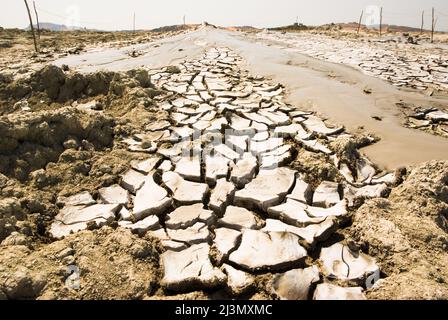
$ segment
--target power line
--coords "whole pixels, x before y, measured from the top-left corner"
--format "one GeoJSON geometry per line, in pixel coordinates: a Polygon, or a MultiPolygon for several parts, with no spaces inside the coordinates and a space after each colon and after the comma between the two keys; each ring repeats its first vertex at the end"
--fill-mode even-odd
{"type": "MultiPolygon", "coordinates": [[[[55,13],[45,9],[38,6],[36,6],[39,10],[49,15],[60,19],[65,21],[69,19],[71,17],[55,13]]],[[[94,21],[80,20],[78,21],[82,24],[88,25],[103,24],[109,24],[109,22],[104,21],[100,21],[96,20],[94,21]]]]}

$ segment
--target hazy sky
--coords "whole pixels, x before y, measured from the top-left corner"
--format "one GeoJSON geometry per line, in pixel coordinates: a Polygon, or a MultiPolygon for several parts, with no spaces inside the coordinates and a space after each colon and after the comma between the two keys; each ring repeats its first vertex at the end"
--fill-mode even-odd
{"type": "MultiPolygon", "coordinates": [[[[395,24],[419,27],[421,22],[421,12],[425,9],[425,27],[430,29],[431,7],[435,6],[438,19],[437,29],[448,31],[448,0],[307,0],[146,0],[35,0],[39,13],[41,22],[51,22],[107,30],[132,29],[132,15],[135,11],[137,28],[152,28],[165,25],[180,24],[185,13],[187,23],[200,23],[204,21],[223,26],[238,25],[252,25],[258,27],[269,27],[290,24],[296,21],[297,15],[300,22],[309,25],[316,25],[333,22],[346,22],[357,21],[362,9],[367,9],[369,18],[371,10],[368,6],[384,6],[383,22],[389,24],[395,24]]],[[[7,27],[24,27],[28,25],[28,19],[23,0],[2,0],[2,9],[0,13],[0,26],[7,27]]],[[[27,1],[32,7],[32,0],[27,1]]]]}

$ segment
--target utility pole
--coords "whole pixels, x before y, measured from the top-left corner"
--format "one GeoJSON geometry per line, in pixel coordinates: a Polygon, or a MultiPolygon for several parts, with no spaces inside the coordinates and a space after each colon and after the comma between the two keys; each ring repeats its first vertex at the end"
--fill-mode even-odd
{"type": "Polygon", "coordinates": [[[421,29],[420,34],[421,35],[423,34],[424,22],[424,11],[422,11],[421,25],[421,29]]]}
{"type": "Polygon", "coordinates": [[[359,20],[357,32],[358,36],[360,31],[363,15],[363,10],[362,10],[359,20]]]}
{"type": "Polygon", "coordinates": [[[39,51],[35,34],[32,18],[29,7],[27,1],[28,0],[24,0],[28,14],[30,22],[30,25],[33,37],[35,50],[38,54],[39,51]]]}
{"type": "Polygon", "coordinates": [[[186,17],[184,14],[183,19],[183,24],[185,27],[186,23],[186,17]]]}
{"type": "Polygon", "coordinates": [[[33,1],[33,5],[36,17],[37,24],[38,34],[38,38],[40,42],[40,26],[38,13],[36,8],[35,1],[33,1]]]}
{"type": "Polygon", "coordinates": [[[134,11],[133,20],[133,33],[137,32],[136,31],[136,15],[134,11]]]}
{"type": "Polygon", "coordinates": [[[383,11],[383,7],[381,7],[380,12],[380,19],[379,34],[381,38],[382,35],[382,25],[383,11]]]}
{"type": "Polygon", "coordinates": [[[431,30],[431,42],[432,44],[434,40],[434,36],[435,22],[435,11],[433,6],[432,11],[432,20],[431,27],[432,25],[431,30]]]}

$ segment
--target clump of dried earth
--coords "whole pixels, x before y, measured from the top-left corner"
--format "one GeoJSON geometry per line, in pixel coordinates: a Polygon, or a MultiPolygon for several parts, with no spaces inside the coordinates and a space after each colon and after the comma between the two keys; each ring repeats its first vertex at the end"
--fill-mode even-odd
{"type": "Polygon", "coordinates": [[[415,167],[410,173],[403,184],[393,189],[388,199],[377,199],[368,201],[353,215],[353,224],[347,232],[362,247],[371,254],[382,260],[382,271],[386,273],[388,277],[379,281],[369,295],[370,298],[381,299],[446,299],[448,292],[448,273],[446,267],[448,260],[448,239],[447,235],[448,227],[448,169],[446,161],[435,161],[415,167]]]}
{"type": "Polygon", "coordinates": [[[182,62],[179,66],[153,70],[132,70],[125,73],[98,72],[91,74],[80,74],[48,66],[23,79],[2,81],[0,95],[2,102],[0,164],[0,298],[12,299],[205,299],[228,298],[271,299],[351,299],[448,298],[446,267],[448,196],[448,162],[440,161],[383,173],[357,149],[377,141],[374,136],[350,134],[342,127],[329,124],[311,112],[304,112],[282,101],[287,88],[259,76],[253,76],[241,68],[241,58],[228,48],[218,47],[206,50],[200,58],[182,62]]]}

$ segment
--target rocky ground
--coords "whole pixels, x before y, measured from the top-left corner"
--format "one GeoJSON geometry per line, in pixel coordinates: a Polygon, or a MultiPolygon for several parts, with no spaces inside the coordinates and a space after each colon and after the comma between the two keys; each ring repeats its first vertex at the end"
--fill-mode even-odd
{"type": "MultiPolygon", "coordinates": [[[[448,161],[436,161],[384,173],[358,150],[377,141],[374,135],[347,132],[344,127],[328,123],[312,112],[306,112],[284,102],[287,88],[264,77],[251,74],[243,68],[243,58],[226,46],[205,48],[200,57],[186,59],[178,65],[149,70],[137,69],[124,72],[98,72],[86,74],[49,65],[21,79],[1,78],[0,93],[3,115],[0,119],[0,247],[0,298],[12,299],[208,299],[225,298],[266,299],[448,299],[447,270],[448,161]]],[[[421,116],[429,119],[436,111],[430,110],[421,116]]]]}

